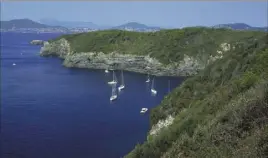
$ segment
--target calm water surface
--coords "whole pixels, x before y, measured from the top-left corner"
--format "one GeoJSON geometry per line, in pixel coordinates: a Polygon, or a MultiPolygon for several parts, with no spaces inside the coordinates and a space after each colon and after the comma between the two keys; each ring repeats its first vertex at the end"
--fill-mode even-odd
{"type": "MultiPolygon", "coordinates": [[[[139,110],[144,107],[151,108],[157,106],[168,91],[168,80],[171,80],[171,89],[182,83],[182,78],[174,78],[160,77],[155,79],[155,87],[158,91],[157,96],[151,96],[150,89],[150,85],[145,83],[146,75],[139,74],[128,72],[124,73],[126,89],[122,92],[118,94],[118,98],[115,102],[110,103],[109,98],[111,94],[111,87],[107,83],[112,77],[111,73],[107,74],[99,70],[77,69],[75,68],[69,69],[62,66],[62,61],[57,58],[44,58],[39,56],[40,46],[34,46],[29,44],[30,40],[39,39],[45,40],[59,36],[59,34],[38,34],[2,33],[1,38],[1,143],[2,147],[1,158],[118,158],[123,156],[130,151],[138,142],[142,143],[146,138],[147,133],[149,129],[149,114],[141,115],[139,110]],[[11,65],[16,62],[16,66],[11,65]]],[[[117,72],[118,79],[121,73],[117,72]]]]}

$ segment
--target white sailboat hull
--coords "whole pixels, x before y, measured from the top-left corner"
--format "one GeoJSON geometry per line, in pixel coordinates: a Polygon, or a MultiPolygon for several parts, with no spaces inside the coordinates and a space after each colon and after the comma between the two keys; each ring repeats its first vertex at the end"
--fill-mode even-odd
{"type": "Polygon", "coordinates": [[[116,99],[117,99],[117,95],[113,95],[110,97],[110,101],[112,101],[116,99]]]}
{"type": "Polygon", "coordinates": [[[155,89],[151,89],[151,91],[153,94],[157,94],[157,91],[155,89]]]}
{"type": "Polygon", "coordinates": [[[142,108],[140,112],[140,113],[144,113],[148,111],[148,108],[142,108]]]}
{"type": "Polygon", "coordinates": [[[108,84],[115,85],[113,84],[117,84],[117,80],[114,72],[113,70],[113,77],[112,81],[108,82],[108,84]]]}
{"type": "Polygon", "coordinates": [[[124,85],[120,85],[118,88],[119,92],[120,91],[126,87],[124,85]]]}
{"type": "Polygon", "coordinates": [[[109,84],[113,85],[111,84],[117,84],[117,81],[111,81],[107,83],[109,84]]]}

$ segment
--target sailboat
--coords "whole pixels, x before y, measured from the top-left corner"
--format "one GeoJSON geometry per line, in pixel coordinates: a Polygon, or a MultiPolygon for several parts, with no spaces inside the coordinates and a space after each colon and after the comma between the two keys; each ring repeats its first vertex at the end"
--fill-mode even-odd
{"type": "Polygon", "coordinates": [[[110,101],[112,101],[116,99],[117,99],[116,88],[116,84],[114,84],[112,88],[112,95],[111,93],[110,101]]]}
{"type": "Polygon", "coordinates": [[[119,92],[120,91],[125,88],[124,80],[123,71],[121,71],[121,84],[118,88],[119,92]]]}
{"type": "Polygon", "coordinates": [[[152,84],[151,91],[153,94],[157,94],[157,92],[154,88],[154,79],[153,77],[152,84]]]}
{"type": "Polygon", "coordinates": [[[117,81],[114,70],[113,73],[113,80],[107,83],[110,84],[117,84],[117,81]]]}
{"type": "Polygon", "coordinates": [[[146,82],[148,82],[146,83],[150,82],[150,78],[149,74],[148,74],[146,82]]]}

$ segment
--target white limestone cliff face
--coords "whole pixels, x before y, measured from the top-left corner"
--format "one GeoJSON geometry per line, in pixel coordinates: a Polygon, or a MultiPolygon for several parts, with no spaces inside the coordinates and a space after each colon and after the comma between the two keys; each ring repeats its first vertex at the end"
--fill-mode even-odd
{"type": "Polygon", "coordinates": [[[104,53],[102,52],[83,52],[73,53],[70,45],[66,39],[62,38],[62,39],[50,43],[48,42],[44,42],[44,46],[41,48],[40,53],[41,56],[57,56],[64,59],[63,65],[67,67],[89,68],[92,69],[111,69],[109,68],[118,69],[122,69],[127,71],[131,71],[141,73],[149,73],[153,75],[162,76],[189,76],[196,75],[198,72],[206,67],[208,63],[214,62],[215,60],[219,59],[223,56],[222,52],[230,50],[230,45],[226,43],[220,45],[221,50],[218,51],[218,55],[214,56],[210,56],[205,62],[200,59],[196,57],[189,56],[185,54],[183,60],[177,62],[173,62],[167,65],[160,62],[156,59],[148,55],[144,56],[140,56],[131,54],[122,54],[119,52],[104,53]]]}
{"type": "Polygon", "coordinates": [[[40,55],[42,56],[46,56],[55,55],[60,57],[63,58],[67,55],[70,55],[71,54],[71,50],[70,45],[66,39],[61,39],[59,40],[51,43],[47,42],[44,42],[44,46],[42,48],[41,46],[40,55]]]}
{"type": "Polygon", "coordinates": [[[174,119],[174,117],[173,117],[170,115],[164,120],[157,121],[159,122],[153,126],[152,127],[149,133],[151,135],[155,135],[159,134],[159,133],[162,129],[167,127],[173,123],[174,119]]]}

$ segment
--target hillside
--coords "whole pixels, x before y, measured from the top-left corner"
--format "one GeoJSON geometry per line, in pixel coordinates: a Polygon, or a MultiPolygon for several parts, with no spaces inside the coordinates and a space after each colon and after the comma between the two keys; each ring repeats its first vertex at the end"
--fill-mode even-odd
{"type": "MultiPolygon", "coordinates": [[[[71,35],[66,35],[50,41],[41,51],[42,56],[56,55],[62,57],[66,65],[70,64],[77,67],[92,68],[92,61],[94,66],[105,63],[112,60],[122,61],[118,56],[108,55],[114,52],[129,59],[131,55],[150,56],[150,61],[154,59],[165,64],[158,67],[174,64],[170,69],[180,69],[183,65],[189,69],[195,66],[199,68],[197,72],[192,74],[184,83],[169,93],[157,107],[150,110],[150,119],[151,129],[148,134],[147,141],[138,145],[125,157],[130,158],[141,158],[206,157],[231,157],[235,158],[240,157],[268,157],[268,40],[267,33],[254,31],[235,31],[227,29],[195,28],[186,28],[174,30],[164,30],[153,33],[142,33],[111,30],[71,35]]],[[[133,66],[138,64],[134,62],[133,66]]]]}
{"type": "Polygon", "coordinates": [[[51,26],[43,24],[41,24],[37,22],[33,21],[29,19],[13,19],[15,20],[5,21],[1,21],[1,29],[10,29],[15,28],[19,29],[24,28],[62,28],[64,27],[56,26],[51,26]]]}
{"type": "Polygon", "coordinates": [[[145,30],[158,30],[162,29],[160,27],[156,27],[148,26],[144,24],[142,24],[135,22],[131,22],[124,24],[114,27],[110,28],[113,29],[132,29],[137,31],[142,30],[140,31],[145,30]]]}
{"type": "Polygon", "coordinates": [[[101,26],[99,26],[91,22],[75,21],[63,21],[52,19],[40,19],[40,22],[47,25],[54,26],[62,26],[68,28],[82,28],[99,29],[103,27],[101,26]]]}
{"type": "Polygon", "coordinates": [[[225,29],[196,28],[192,28],[179,29],[167,30],[163,30],[155,32],[146,33],[140,32],[132,32],[116,30],[109,30],[85,33],[69,35],[65,35],[58,38],[64,38],[70,43],[73,53],[86,52],[98,52],[109,53],[115,51],[125,54],[145,55],[149,55],[159,60],[160,62],[165,63],[176,62],[181,60],[184,58],[184,54],[195,57],[203,56],[202,57],[205,61],[210,55],[214,56],[218,54],[216,50],[219,50],[221,44],[226,43],[235,43],[240,40],[256,37],[255,38],[261,37],[265,34],[261,32],[251,31],[234,31],[225,29]]]}
{"type": "Polygon", "coordinates": [[[268,27],[267,26],[265,27],[254,27],[244,23],[233,23],[229,24],[220,24],[212,27],[217,28],[226,28],[236,30],[244,30],[259,31],[266,31],[266,32],[268,31],[268,27]]]}
{"type": "Polygon", "coordinates": [[[180,86],[175,89],[164,99],[160,105],[150,112],[152,129],[149,134],[148,139],[144,144],[136,146],[134,150],[125,157],[130,158],[153,158],[160,157],[164,158],[183,157],[212,157],[235,157],[268,157],[268,40],[266,35],[264,37],[257,39],[255,37],[249,38],[236,44],[235,49],[231,51],[222,58],[207,66],[204,70],[194,77],[188,79],[180,86]]]}

